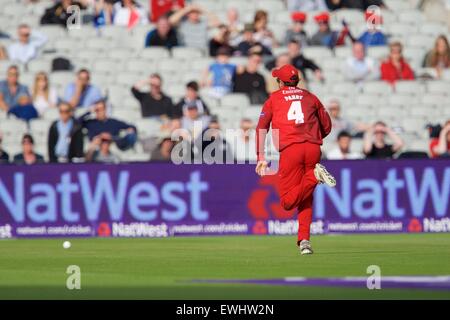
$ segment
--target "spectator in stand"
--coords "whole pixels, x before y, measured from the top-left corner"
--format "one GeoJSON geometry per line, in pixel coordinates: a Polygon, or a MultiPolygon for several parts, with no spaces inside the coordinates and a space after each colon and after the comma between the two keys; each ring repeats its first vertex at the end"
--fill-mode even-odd
{"type": "Polygon", "coordinates": [[[97,136],[91,141],[87,152],[85,158],[87,162],[108,163],[119,163],[120,159],[118,156],[111,152],[110,148],[113,141],[112,136],[108,133],[104,132],[97,136]]]}
{"type": "Polygon", "coordinates": [[[341,116],[341,108],[340,101],[336,99],[331,99],[327,105],[327,109],[331,119],[332,125],[332,130],[330,134],[329,133],[330,140],[336,140],[338,132],[344,131],[348,132],[352,134],[356,137],[362,137],[363,132],[364,132],[370,127],[366,124],[362,123],[353,123],[349,121],[341,116]]]}
{"type": "MultiPolygon", "coordinates": [[[[291,60],[289,55],[287,53],[283,53],[283,54],[278,55],[275,60],[276,61],[270,61],[270,62],[266,64],[266,68],[269,72],[276,68],[277,69],[287,64],[291,64],[291,60]]],[[[266,76],[267,90],[270,94],[271,93],[277,90],[279,90],[279,85],[277,81],[274,77],[271,76],[271,72],[266,76]]],[[[303,81],[302,84],[304,83],[303,81]]]]}
{"type": "Polygon", "coordinates": [[[82,130],[82,124],[73,117],[73,109],[67,102],[62,102],[58,105],[59,113],[59,119],[53,122],[49,130],[48,139],[48,153],[50,162],[71,162],[76,158],[84,158],[83,148],[84,136],[82,130]]]}
{"type": "Polygon", "coordinates": [[[268,29],[268,13],[263,10],[258,10],[255,14],[253,24],[254,32],[253,36],[256,42],[260,43],[264,46],[270,49],[278,46],[277,42],[274,35],[272,31],[268,29]]]}
{"type": "Polygon", "coordinates": [[[271,56],[272,54],[271,50],[265,46],[261,43],[255,40],[254,35],[254,26],[251,24],[246,24],[243,31],[242,40],[237,47],[237,54],[243,56],[247,56],[253,53],[259,53],[259,54],[271,56]]]}
{"type": "Polygon", "coordinates": [[[112,25],[113,23],[114,11],[114,7],[115,0],[96,0],[94,6],[94,26],[97,27],[108,25],[112,25]]]}
{"type": "Polygon", "coordinates": [[[331,119],[332,125],[332,130],[329,135],[329,140],[337,140],[337,135],[342,131],[351,132],[353,128],[352,123],[346,119],[341,116],[341,107],[339,99],[331,99],[327,105],[327,109],[331,119]]]}
{"type": "Polygon", "coordinates": [[[47,42],[47,37],[43,34],[37,31],[32,31],[30,27],[26,24],[20,24],[17,29],[18,40],[8,46],[8,54],[9,60],[26,64],[31,60],[36,58],[38,54],[38,50],[47,42]]]}
{"type": "Polygon", "coordinates": [[[145,47],[149,47],[156,46],[164,47],[170,49],[178,45],[178,42],[176,30],[171,26],[167,17],[166,16],[162,16],[158,18],[156,24],[156,28],[149,32],[146,37],[145,42],[145,47]]]}
{"type": "Polygon", "coordinates": [[[439,79],[441,77],[444,69],[450,68],[450,46],[446,36],[444,35],[439,35],[435,42],[434,48],[427,53],[423,62],[423,66],[429,68],[435,68],[439,79]]]}
{"type": "Polygon", "coordinates": [[[197,5],[193,4],[179,10],[170,16],[169,20],[172,26],[178,26],[178,37],[180,45],[194,48],[198,48],[206,52],[208,44],[208,29],[218,27],[221,23],[217,16],[209,12],[197,5]]]}
{"type": "Polygon", "coordinates": [[[68,8],[73,5],[79,6],[82,10],[87,8],[79,1],[67,0],[62,0],[57,2],[51,7],[47,9],[44,14],[41,18],[40,23],[43,25],[51,24],[54,25],[60,25],[66,27],[69,19],[72,15],[72,13],[68,12],[68,8]]]}
{"type": "Polygon", "coordinates": [[[299,43],[295,41],[290,41],[287,47],[289,56],[291,60],[292,65],[294,65],[302,74],[306,82],[308,80],[306,76],[306,69],[312,70],[317,81],[325,81],[321,70],[317,64],[312,60],[305,57],[301,51],[301,47],[299,43]]]}
{"type": "MultiPolygon", "coordinates": [[[[288,53],[280,55],[274,60],[270,60],[265,66],[267,70],[271,71],[276,67],[280,67],[286,64],[292,64],[300,71],[302,79],[306,79],[306,69],[311,69],[314,73],[316,78],[320,81],[324,80],[320,68],[311,60],[305,58],[301,52],[301,48],[298,42],[292,39],[288,44],[288,53]]],[[[279,89],[278,83],[276,81],[273,77],[269,77],[269,82],[271,90],[270,91],[279,89]]],[[[305,81],[301,81],[300,87],[305,88],[305,81]]]]}
{"type": "Polygon", "coordinates": [[[331,46],[331,43],[336,36],[336,32],[332,31],[329,25],[329,15],[326,11],[322,13],[317,15],[314,18],[319,27],[319,30],[314,34],[310,40],[310,44],[314,46],[331,46]]]}
{"type": "Polygon", "coordinates": [[[450,120],[447,120],[446,124],[444,126],[441,130],[439,134],[438,138],[435,138],[431,139],[429,147],[430,149],[430,153],[432,158],[443,157],[450,157],[450,120]]]}
{"type": "Polygon", "coordinates": [[[230,53],[231,56],[235,48],[230,44],[229,37],[230,37],[230,33],[226,25],[222,24],[223,25],[220,25],[216,31],[216,33],[213,38],[209,41],[209,55],[213,57],[217,57],[217,53],[220,48],[226,48],[230,53]]]}
{"type": "Polygon", "coordinates": [[[147,11],[139,5],[140,4],[133,0],[122,0],[115,3],[113,7],[114,12],[113,19],[113,24],[117,26],[126,26],[129,28],[139,24],[141,25],[145,25],[149,23],[147,11]]]}
{"type": "Polygon", "coordinates": [[[19,83],[19,78],[20,74],[18,66],[12,65],[7,70],[7,79],[0,82],[0,109],[6,112],[10,111],[14,107],[18,105],[26,106],[31,103],[30,93],[29,95],[28,87],[24,85],[19,83]]]}
{"type": "Polygon", "coordinates": [[[227,10],[226,23],[225,23],[229,31],[230,44],[234,47],[238,45],[241,37],[241,32],[243,31],[244,27],[243,23],[240,21],[239,12],[236,8],[232,7],[227,10]]]}
{"type": "MultiPolygon", "coordinates": [[[[233,163],[234,159],[232,150],[229,144],[226,140],[221,130],[220,124],[217,117],[213,116],[210,120],[207,128],[204,130],[195,145],[201,146],[202,151],[201,155],[204,162],[208,164],[218,164],[233,163]]],[[[196,153],[197,149],[194,147],[194,155],[198,155],[196,153]]]]}
{"type": "Polygon", "coordinates": [[[186,111],[181,121],[181,127],[189,132],[191,136],[191,141],[196,141],[197,139],[208,126],[211,118],[207,115],[201,115],[196,104],[192,104],[186,107],[186,111]]]}
{"type": "Polygon", "coordinates": [[[57,92],[55,88],[50,87],[47,73],[43,72],[38,72],[35,77],[34,85],[32,95],[33,100],[33,104],[39,115],[42,116],[47,109],[56,107],[58,100],[57,92]]]}
{"type": "Polygon", "coordinates": [[[381,65],[381,79],[390,83],[394,85],[397,80],[415,80],[414,72],[404,58],[402,54],[402,44],[399,42],[394,42],[389,45],[390,49],[390,53],[388,59],[384,61],[381,65]]]}
{"type": "Polygon", "coordinates": [[[164,94],[162,90],[162,80],[160,74],[154,73],[147,79],[139,81],[132,87],[131,91],[134,97],[139,101],[141,108],[141,113],[143,118],[149,118],[147,117],[157,118],[162,120],[166,120],[177,116],[174,106],[170,97],[164,94]],[[150,92],[142,92],[144,86],[150,86],[150,92]]]}
{"type": "Polygon", "coordinates": [[[352,152],[350,147],[351,145],[352,138],[349,132],[345,131],[340,131],[337,137],[337,147],[331,150],[326,156],[327,159],[332,160],[359,159],[363,158],[361,154],[356,152],[352,152]]]}
{"type": "Polygon", "coordinates": [[[209,109],[205,102],[201,98],[199,95],[199,86],[197,82],[193,81],[187,83],[185,97],[183,98],[176,104],[175,109],[176,111],[173,118],[181,118],[187,111],[188,107],[195,104],[200,115],[209,115],[210,113],[209,109]]]}
{"type": "Polygon", "coordinates": [[[261,55],[254,53],[249,56],[247,64],[245,67],[240,67],[237,71],[234,86],[234,92],[240,93],[244,93],[248,95],[252,104],[260,104],[264,103],[268,96],[266,89],[266,85],[264,77],[258,71],[262,61],[261,55]]]}
{"type": "Polygon", "coordinates": [[[38,114],[32,103],[32,100],[29,94],[28,88],[26,86],[19,83],[19,70],[17,66],[13,65],[8,68],[6,80],[0,82],[0,109],[11,114],[20,119],[27,121],[38,117],[38,114]]]}
{"type": "Polygon", "coordinates": [[[314,16],[314,18],[319,28],[317,32],[313,35],[309,42],[310,45],[315,46],[325,46],[332,49],[336,46],[340,46],[345,44],[346,37],[350,35],[349,29],[344,20],[343,23],[343,28],[340,32],[331,30],[329,22],[330,16],[328,12],[324,12],[314,16]]]}
{"type": "Polygon", "coordinates": [[[326,0],[327,5],[330,10],[335,11],[333,10],[344,9],[358,9],[362,11],[366,10],[369,6],[374,5],[383,8],[385,7],[383,0],[326,0]]]}
{"type": "Polygon", "coordinates": [[[218,49],[216,58],[214,63],[211,64],[208,69],[204,71],[202,78],[202,86],[210,88],[209,95],[216,98],[220,98],[226,94],[232,91],[233,87],[233,81],[235,76],[236,68],[234,64],[229,63],[230,53],[229,49],[225,47],[226,48],[220,48],[218,49]]]}
{"type": "Polygon", "coordinates": [[[13,161],[16,164],[24,164],[29,165],[37,163],[42,163],[45,161],[44,160],[43,156],[39,154],[34,151],[34,141],[33,137],[29,134],[25,134],[22,138],[22,153],[15,155],[13,161]]]}
{"type": "Polygon", "coordinates": [[[287,0],[287,7],[290,12],[299,11],[303,11],[307,12],[314,11],[327,11],[328,9],[325,0],[287,0]]]}
{"type": "Polygon", "coordinates": [[[306,13],[302,12],[293,12],[291,16],[293,23],[291,27],[286,31],[285,40],[284,44],[287,46],[291,41],[295,41],[300,44],[301,47],[304,48],[308,46],[308,37],[304,29],[304,25],[306,21],[307,17],[306,13]]]}
{"type": "Polygon", "coordinates": [[[362,43],[365,47],[374,46],[383,46],[387,45],[387,38],[381,30],[380,26],[383,21],[381,16],[369,11],[368,10],[365,14],[367,29],[359,38],[358,41],[362,43]]]}
{"type": "Polygon", "coordinates": [[[158,143],[157,147],[151,152],[150,160],[153,161],[163,162],[167,162],[171,160],[172,152],[173,149],[175,145],[175,141],[172,141],[170,135],[166,135],[162,137],[158,143]]]}
{"type": "Polygon", "coordinates": [[[237,139],[232,145],[234,148],[233,153],[238,163],[241,163],[251,161],[256,161],[256,153],[254,152],[255,140],[255,134],[254,125],[251,119],[247,118],[243,118],[240,123],[240,128],[237,139]]]}
{"type": "Polygon", "coordinates": [[[160,17],[169,15],[178,10],[179,10],[185,6],[185,0],[150,0],[151,6],[151,21],[154,22],[158,21],[160,17]]]}
{"type": "Polygon", "coordinates": [[[64,101],[68,102],[73,108],[82,107],[90,107],[96,102],[103,98],[102,97],[100,89],[90,83],[90,72],[86,69],[82,69],[77,72],[77,74],[75,82],[68,84],[65,89],[64,94],[64,101]]]}
{"type": "Polygon", "coordinates": [[[135,126],[116,119],[110,118],[107,115],[106,100],[101,100],[95,103],[91,111],[89,111],[80,117],[80,121],[82,125],[87,131],[88,138],[92,141],[96,137],[104,133],[108,133],[114,141],[119,149],[123,150],[127,150],[133,147],[137,140],[137,131],[135,126]],[[96,114],[94,118],[90,118],[92,113],[96,114]],[[123,131],[126,134],[121,135],[123,131]]]}
{"type": "Polygon", "coordinates": [[[2,146],[3,136],[2,132],[0,130],[0,164],[4,164],[9,163],[9,154],[4,150],[2,146]]]}
{"type": "Polygon", "coordinates": [[[364,134],[363,149],[364,153],[367,158],[376,159],[386,159],[393,158],[394,154],[400,150],[401,150],[404,144],[401,138],[390,128],[382,121],[378,121],[366,131],[365,136],[364,134]],[[386,140],[386,135],[392,140],[393,144],[387,144],[385,138],[386,140]]]}
{"type": "Polygon", "coordinates": [[[353,43],[352,50],[352,56],[347,58],[343,66],[342,71],[347,81],[348,80],[360,84],[366,81],[371,80],[375,80],[379,78],[379,67],[376,63],[374,59],[366,56],[366,49],[362,42],[356,41],[358,42],[353,43]]]}

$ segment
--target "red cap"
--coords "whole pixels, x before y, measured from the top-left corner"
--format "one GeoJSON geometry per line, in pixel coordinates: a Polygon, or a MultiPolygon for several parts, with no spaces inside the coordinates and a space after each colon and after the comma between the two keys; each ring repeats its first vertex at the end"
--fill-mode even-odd
{"type": "Polygon", "coordinates": [[[298,11],[292,13],[291,17],[294,22],[299,22],[303,23],[305,22],[307,17],[306,13],[298,11]]]}
{"type": "Polygon", "coordinates": [[[365,19],[367,22],[370,18],[372,24],[382,24],[383,22],[382,16],[381,15],[377,15],[375,12],[367,11],[365,13],[365,19]]]}
{"type": "Polygon", "coordinates": [[[328,12],[324,12],[319,14],[315,16],[314,17],[314,18],[317,23],[322,22],[328,22],[330,17],[328,12]]]}
{"type": "Polygon", "coordinates": [[[272,71],[272,76],[279,79],[284,82],[288,82],[297,81],[299,80],[299,75],[298,70],[292,65],[288,64],[272,71]]]}

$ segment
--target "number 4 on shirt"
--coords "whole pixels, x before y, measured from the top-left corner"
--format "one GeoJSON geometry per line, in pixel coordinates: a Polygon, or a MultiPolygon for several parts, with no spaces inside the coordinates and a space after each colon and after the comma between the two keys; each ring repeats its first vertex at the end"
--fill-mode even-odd
{"type": "Polygon", "coordinates": [[[289,121],[290,120],[295,120],[295,124],[299,124],[304,123],[304,115],[302,109],[301,102],[299,101],[294,101],[291,103],[287,116],[289,121]]]}

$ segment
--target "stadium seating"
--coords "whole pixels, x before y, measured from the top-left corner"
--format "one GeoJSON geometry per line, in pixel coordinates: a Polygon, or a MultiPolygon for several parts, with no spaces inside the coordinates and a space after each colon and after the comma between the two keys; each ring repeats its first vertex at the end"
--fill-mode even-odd
{"type": "MultiPolygon", "coordinates": [[[[162,48],[144,48],[145,35],[153,26],[139,26],[130,31],[125,28],[108,26],[98,30],[90,25],[83,25],[81,30],[66,31],[58,26],[39,26],[39,17],[52,2],[48,0],[26,6],[14,0],[5,0],[0,15],[1,29],[15,35],[18,18],[25,17],[28,24],[35,26],[49,38],[38,59],[21,68],[21,81],[31,87],[36,71],[50,72],[50,82],[62,96],[64,87],[75,79],[73,72],[51,72],[51,59],[57,56],[66,56],[74,63],[76,69],[86,67],[92,70],[92,81],[106,93],[112,106],[112,116],[137,124],[141,138],[158,135],[160,125],[141,117],[138,102],[131,96],[130,89],[135,82],[157,71],[163,76],[163,90],[176,101],[184,95],[184,85],[191,80],[200,80],[202,70],[206,69],[213,59],[207,56],[200,50],[180,47],[169,51],[162,48]]],[[[381,119],[401,127],[406,134],[415,134],[414,143],[407,143],[407,147],[416,150],[427,150],[426,123],[439,123],[450,116],[450,70],[446,71],[441,81],[412,81],[398,82],[394,88],[385,82],[377,81],[365,83],[359,93],[355,93],[355,84],[344,81],[341,71],[342,62],[351,54],[351,46],[344,46],[333,51],[320,47],[308,47],[304,49],[305,56],[314,59],[322,68],[326,80],[323,84],[310,77],[309,88],[325,102],[333,96],[342,102],[343,112],[349,119],[370,122],[381,119]]],[[[436,36],[442,33],[449,35],[447,26],[439,22],[427,20],[424,14],[416,9],[417,1],[386,0],[389,11],[383,10],[383,31],[404,44],[404,54],[417,74],[428,70],[420,68],[426,52],[433,46],[436,36]]],[[[223,18],[225,9],[232,7],[238,8],[241,16],[246,22],[252,19],[255,9],[266,9],[269,13],[270,26],[281,44],[284,39],[284,32],[290,24],[290,15],[280,0],[234,0],[226,1],[198,0],[194,1],[223,18]]],[[[46,136],[50,122],[58,117],[56,110],[47,110],[42,119],[31,121],[29,128],[21,121],[6,117],[5,112],[0,112],[0,128],[4,135],[3,147],[13,153],[17,150],[21,134],[29,130],[36,135],[37,147],[45,155],[46,136]]],[[[240,94],[230,94],[218,100],[202,95],[210,108],[218,115],[224,129],[238,127],[240,119],[244,116],[256,121],[260,106],[252,106],[247,96],[240,94]]],[[[346,19],[352,30],[365,30],[364,16],[357,10],[340,10],[332,14],[332,26],[340,26],[341,20],[346,19]]],[[[121,154],[124,160],[148,160],[149,156],[139,147],[121,154]]],[[[385,58],[389,48],[382,46],[369,48],[368,55],[378,60],[385,58]]],[[[312,33],[317,29],[313,19],[309,18],[305,26],[307,32],[312,33]]],[[[4,77],[9,61],[0,61],[0,80],[4,77]]],[[[241,65],[246,63],[246,58],[232,57],[231,62],[241,65]]],[[[287,48],[281,47],[274,49],[275,53],[285,52],[287,48]]],[[[2,39],[0,44],[6,46],[10,41],[2,39]]],[[[148,6],[148,1],[139,1],[143,6],[148,6]]],[[[356,149],[360,141],[354,140],[356,149]]]]}

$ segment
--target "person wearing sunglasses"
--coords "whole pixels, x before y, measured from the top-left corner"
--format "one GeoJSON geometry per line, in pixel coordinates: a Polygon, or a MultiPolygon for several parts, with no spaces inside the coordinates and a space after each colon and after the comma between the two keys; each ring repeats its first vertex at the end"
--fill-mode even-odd
{"type": "Polygon", "coordinates": [[[45,162],[43,156],[35,152],[34,147],[34,141],[33,136],[27,133],[23,135],[21,145],[22,143],[22,153],[20,153],[14,156],[13,162],[16,164],[21,164],[30,165],[38,163],[42,163],[45,162]]]}
{"type": "Polygon", "coordinates": [[[363,150],[366,158],[373,159],[392,159],[395,153],[396,153],[402,149],[404,145],[403,141],[397,133],[396,133],[390,128],[382,121],[377,121],[374,125],[370,127],[365,133],[363,143],[363,150]],[[386,140],[386,136],[393,142],[390,145],[386,140]]]}
{"type": "Polygon", "coordinates": [[[141,108],[141,114],[143,118],[167,119],[171,117],[175,109],[171,98],[164,93],[162,89],[163,82],[161,76],[155,72],[147,78],[139,81],[130,89],[134,97],[139,101],[141,108]],[[149,89],[148,93],[145,89],[149,89]]]}
{"type": "Polygon", "coordinates": [[[25,64],[31,60],[37,57],[40,48],[47,42],[48,38],[43,33],[36,31],[32,31],[30,27],[26,24],[20,24],[17,29],[18,41],[14,42],[7,48],[9,60],[25,64]]]}
{"type": "Polygon", "coordinates": [[[73,108],[66,102],[60,102],[58,106],[59,112],[59,119],[53,122],[49,130],[48,137],[48,153],[50,162],[58,162],[62,163],[67,162],[71,162],[79,158],[84,158],[83,147],[83,135],[81,123],[73,117],[73,108]]]}

